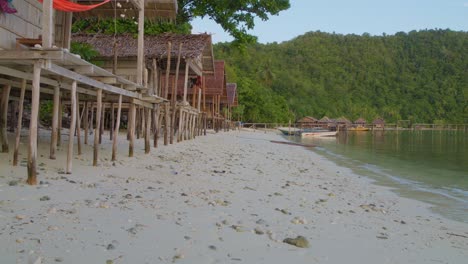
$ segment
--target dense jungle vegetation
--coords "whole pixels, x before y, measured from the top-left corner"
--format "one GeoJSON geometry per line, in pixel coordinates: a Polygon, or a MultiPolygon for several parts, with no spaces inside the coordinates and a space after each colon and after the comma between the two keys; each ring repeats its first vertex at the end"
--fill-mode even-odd
{"type": "Polygon", "coordinates": [[[215,45],[215,58],[227,61],[228,82],[238,82],[239,101],[242,106],[237,110],[237,114],[242,116],[243,121],[260,122],[286,122],[308,116],[319,118],[325,115],[332,117],[344,116],[352,120],[363,117],[369,121],[380,116],[388,122],[394,122],[398,120],[410,120],[414,122],[427,122],[468,123],[468,32],[457,32],[449,30],[425,30],[379,36],[361,35],[344,35],[319,32],[310,32],[286,42],[265,44],[250,44],[241,49],[230,43],[220,43],[215,45]]]}

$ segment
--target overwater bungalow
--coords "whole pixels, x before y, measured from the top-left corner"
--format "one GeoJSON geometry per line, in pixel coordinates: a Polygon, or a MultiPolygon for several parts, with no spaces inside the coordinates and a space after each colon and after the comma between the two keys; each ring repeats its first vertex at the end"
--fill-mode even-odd
{"type": "Polygon", "coordinates": [[[336,128],[336,121],[326,116],[324,116],[317,122],[319,126],[320,127],[326,129],[335,130],[336,128]]]}
{"type": "Polygon", "coordinates": [[[372,123],[373,127],[373,129],[384,129],[385,127],[385,123],[384,119],[379,117],[380,118],[376,118],[372,123]]]}
{"type": "Polygon", "coordinates": [[[317,127],[319,119],[318,121],[316,118],[309,116],[307,116],[302,118],[296,122],[296,126],[299,128],[310,128],[317,127]]]}
{"type": "Polygon", "coordinates": [[[363,118],[362,117],[358,118],[358,119],[354,121],[354,125],[359,126],[365,127],[367,125],[367,121],[363,118]]]}
{"type": "Polygon", "coordinates": [[[352,122],[346,118],[342,116],[342,117],[339,118],[335,120],[337,126],[339,130],[345,130],[347,128],[352,126],[352,122]]]}
{"type": "MultiPolygon", "coordinates": [[[[5,10],[0,21],[0,78],[1,90],[0,138],[3,152],[9,153],[9,146],[6,131],[6,112],[10,101],[17,100],[19,112],[17,124],[15,145],[13,149],[13,166],[18,165],[18,153],[23,110],[25,102],[30,105],[31,110],[28,135],[27,183],[37,184],[37,143],[39,106],[42,99],[53,99],[53,112],[50,151],[49,159],[55,159],[58,145],[61,141],[61,108],[69,106],[70,120],[67,159],[65,173],[71,173],[74,148],[74,135],[76,130],[78,140],[77,144],[79,153],[81,144],[80,140],[81,120],[79,113],[84,113],[83,121],[87,122],[87,113],[95,107],[80,102],[93,100],[97,111],[91,111],[95,123],[93,165],[97,167],[99,152],[99,139],[104,102],[115,104],[117,109],[113,139],[112,159],[115,160],[117,134],[119,127],[122,108],[125,103],[129,110],[128,126],[129,144],[129,157],[134,155],[136,116],[137,108],[144,113],[146,124],[158,122],[153,113],[159,103],[164,102],[165,98],[153,93],[149,94],[144,72],[145,63],[144,24],[145,19],[176,19],[177,0],[158,0],[78,1],[74,3],[67,0],[42,0],[43,4],[34,0],[14,1],[15,10],[5,10]],[[89,62],[70,52],[72,18],[77,11],[81,12],[78,17],[94,16],[115,18],[117,11],[133,12],[138,19],[138,35],[134,48],[136,52],[136,68],[133,81],[89,62]],[[100,6],[89,6],[89,2],[100,6]]],[[[145,125],[145,152],[149,153],[151,125],[145,125]]],[[[85,131],[88,126],[84,124],[85,131]]]]}

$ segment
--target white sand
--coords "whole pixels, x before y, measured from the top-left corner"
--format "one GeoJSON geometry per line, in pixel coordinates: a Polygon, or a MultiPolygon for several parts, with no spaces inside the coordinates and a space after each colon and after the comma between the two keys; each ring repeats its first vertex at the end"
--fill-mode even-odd
{"type": "MultiPolygon", "coordinates": [[[[135,159],[126,157],[128,145],[122,136],[118,161],[113,165],[110,161],[110,143],[106,134],[102,146],[100,167],[92,167],[92,146],[84,146],[85,155],[75,158],[71,175],[59,174],[65,167],[66,140],[62,145],[57,161],[48,160],[48,144],[42,140],[38,163],[42,163],[39,178],[44,184],[36,186],[25,185],[26,166],[10,167],[12,154],[0,153],[0,263],[105,263],[108,259],[116,263],[416,263],[468,263],[468,224],[448,220],[432,213],[426,204],[398,196],[386,188],[374,185],[370,181],[351,172],[302,147],[274,144],[267,140],[283,140],[280,136],[272,133],[231,131],[227,133],[212,134],[169,146],[162,145],[145,156],[143,149],[143,139],[138,140],[135,159]],[[299,235],[306,237],[310,244],[310,248],[300,248],[281,242],[288,237],[294,238],[299,235]],[[17,186],[8,186],[11,180],[21,180],[17,186]],[[260,235],[254,233],[255,227],[266,234],[260,235]],[[44,195],[51,198],[46,201],[39,201],[44,195]]],[[[20,160],[28,156],[23,148],[20,160]]]]}

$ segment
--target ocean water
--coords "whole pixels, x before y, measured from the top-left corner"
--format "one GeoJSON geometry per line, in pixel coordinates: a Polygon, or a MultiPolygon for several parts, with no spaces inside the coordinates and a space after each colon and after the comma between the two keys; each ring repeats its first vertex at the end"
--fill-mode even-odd
{"type": "Polygon", "coordinates": [[[402,196],[423,201],[430,204],[433,211],[451,219],[468,223],[468,132],[456,131],[372,131],[367,132],[340,132],[336,138],[309,138],[289,137],[288,139],[318,146],[311,150],[332,160],[339,165],[350,168],[356,173],[374,179],[377,184],[391,187],[396,192],[402,196]]]}

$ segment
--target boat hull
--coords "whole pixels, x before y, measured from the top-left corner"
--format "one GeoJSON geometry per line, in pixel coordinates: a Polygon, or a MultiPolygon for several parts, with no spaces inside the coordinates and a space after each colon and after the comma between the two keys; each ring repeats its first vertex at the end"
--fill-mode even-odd
{"type": "Polygon", "coordinates": [[[336,131],[329,131],[325,132],[305,132],[301,133],[301,137],[334,137],[336,136],[338,132],[336,131]]]}

